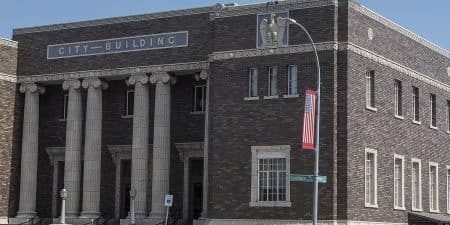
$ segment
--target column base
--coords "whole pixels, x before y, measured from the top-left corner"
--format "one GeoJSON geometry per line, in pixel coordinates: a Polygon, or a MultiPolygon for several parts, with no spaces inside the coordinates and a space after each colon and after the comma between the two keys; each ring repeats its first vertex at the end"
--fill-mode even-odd
{"type": "Polygon", "coordinates": [[[78,218],[83,219],[95,219],[100,218],[101,214],[100,212],[81,212],[80,217],[78,218]]]}
{"type": "Polygon", "coordinates": [[[79,218],[80,217],[80,213],[78,212],[66,212],[66,218],[79,218]]]}
{"type": "MultiPolygon", "coordinates": [[[[135,218],[147,218],[147,214],[144,210],[144,212],[135,212],[135,218]]],[[[131,219],[131,213],[129,212],[127,216],[127,219],[131,219]]]]}
{"type": "Polygon", "coordinates": [[[155,220],[162,219],[164,220],[165,218],[165,213],[157,213],[151,212],[148,218],[149,219],[155,220]]]}
{"type": "Polygon", "coordinates": [[[25,219],[30,219],[36,217],[37,213],[32,211],[28,211],[30,212],[18,212],[16,218],[25,219]]]}

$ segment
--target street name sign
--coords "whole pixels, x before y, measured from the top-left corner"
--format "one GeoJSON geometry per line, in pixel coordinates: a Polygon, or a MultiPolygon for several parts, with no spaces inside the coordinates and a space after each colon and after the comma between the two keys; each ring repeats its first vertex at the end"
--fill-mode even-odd
{"type": "MultiPolygon", "coordinates": [[[[307,175],[291,174],[291,178],[290,176],[292,182],[307,182],[311,183],[314,182],[314,175],[307,175]]],[[[319,183],[327,183],[327,176],[318,176],[317,179],[319,183]]]]}

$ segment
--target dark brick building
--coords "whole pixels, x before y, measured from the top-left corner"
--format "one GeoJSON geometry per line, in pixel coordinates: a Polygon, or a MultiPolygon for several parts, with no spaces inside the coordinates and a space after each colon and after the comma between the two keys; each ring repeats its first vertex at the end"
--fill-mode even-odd
{"type": "Polygon", "coordinates": [[[33,222],[50,223],[59,217],[60,200],[59,190],[68,189],[66,208],[69,223],[83,224],[92,219],[97,223],[129,223],[130,190],[136,194],[135,206],[138,224],[155,224],[161,222],[165,212],[164,194],[174,194],[174,203],[170,210],[171,222],[179,224],[203,223],[212,225],[233,224],[307,224],[311,219],[312,183],[290,182],[291,174],[313,174],[313,152],[300,149],[306,89],[315,89],[316,73],[313,51],[305,34],[297,27],[286,23],[281,17],[291,17],[304,25],[317,45],[322,73],[320,145],[320,174],[327,177],[327,183],[319,185],[319,223],[324,224],[408,224],[449,222],[450,204],[450,68],[449,52],[437,46],[353,1],[347,0],[293,0],[240,6],[233,4],[106,19],[19,29],[14,29],[13,42],[1,41],[1,50],[2,130],[0,172],[0,222],[19,223],[34,218],[33,222]],[[17,50],[17,71],[14,61],[17,50]]]}

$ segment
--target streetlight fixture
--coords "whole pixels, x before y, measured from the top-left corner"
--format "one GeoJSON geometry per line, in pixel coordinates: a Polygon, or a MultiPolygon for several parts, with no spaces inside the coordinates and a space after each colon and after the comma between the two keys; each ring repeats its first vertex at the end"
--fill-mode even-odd
{"type": "Polygon", "coordinates": [[[320,127],[320,93],[321,81],[320,66],[319,59],[316,46],[311,36],[304,26],[299,23],[294,19],[290,18],[281,18],[291,24],[297,25],[299,27],[306,33],[310,41],[315,55],[317,70],[317,109],[317,118],[315,132],[316,132],[315,137],[315,150],[314,173],[314,179],[313,202],[313,225],[317,225],[318,205],[318,187],[319,165],[319,153],[320,147],[319,149],[320,127]]]}

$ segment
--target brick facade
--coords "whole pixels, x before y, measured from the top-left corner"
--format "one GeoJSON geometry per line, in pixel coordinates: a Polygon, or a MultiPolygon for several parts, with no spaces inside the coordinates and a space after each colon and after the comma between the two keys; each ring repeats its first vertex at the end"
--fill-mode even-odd
{"type": "MultiPolygon", "coordinates": [[[[17,147],[19,138],[20,138],[17,126],[21,125],[16,121],[20,121],[20,117],[15,113],[17,105],[16,102],[18,96],[18,92],[16,88],[16,83],[5,80],[0,80],[0,89],[2,93],[0,97],[0,122],[1,133],[0,142],[0,203],[0,217],[7,217],[11,215],[11,209],[15,204],[17,187],[15,184],[17,180],[17,171],[13,166],[19,158],[20,154],[17,147]]],[[[17,50],[16,43],[1,38],[0,47],[0,75],[12,77],[16,75],[17,56],[17,50]]]]}
{"type": "MultiPolygon", "coordinates": [[[[439,206],[441,213],[447,212],[446,191],[446,166],[450,164],[448,153],[449,139],[446,114],[450,78],[446,71],[450,63],[447,50],[446,55],[404,34],[403,28],[387,25],[385,21],[368,13],[356,3],[347,0],[337,1],[315,0],[309,5],[300,0],[271,7],[262,4],[253,6],[230,6],[222,10],[216,7],[205,8],[201,13],[184,13],[147,19],[104,23],[93,21],[91,25],[66,24],[70,29],[46,27],[15,30],[14,40],[19,42],[17,75],[19,84],[34,75],[55,76],[70,72],[94,70],[111,70],[128,67],[203,62],[208,62],[209,83],[208,172],[208,218],[212,221],[231,219],[246,221],[250,219],[311,220],[312,184],[292,182],[290,186],[292,207],[253,207],[249,205],[251,196],[252,146],[291,145],[291,174],[313,174],[313,153],[301,150],[299,146],[302,135],[302,120],[306,90],[315,88],[316,67],[312,52],[306,48],[302,50],[290,49],[291,54],[275,52],[289,47],[272,49],[274,52],[236,55],[256,48],[256,14],[289,11],[290,16],[303,24],[316,42],[330,47],[319,49],[322,77],[320,174],[328,177],[328,183],[320,185],[319,219],[325,221],[364,221],[392,223],[407,223],[411,205],[411,158],[422,159],[422,180],[423,212],[429,212],[428,181],[428,162],[432,161],[439,164],[439,206]],[[150,34],[163,33],[177,31],[189,31],[189,47],[46,60],[46,45],[150,34]],[[377,149],[378,155],[378,208],[365,208],[364,203],[365,148],[377,149]],[[393,193],[394,154],[405,155],[405,210],[394,210],[393,193]],[[365,108],[365,75],[368,70],[375,70],[376,104],[377,112],[365,108]],[[278,66],[278,99],[264,99],[268,91],[267,66],[278,66]],[[404,119],[394,118],[394,96],[393,87],[395,79],[402,81],[404,119]],[[298,98],[287,98],[288,65],[298,65],[298,98]],[[420,101],[421,125],[412,123],[411,86],[420,87],[420,101]],[[249,68],[258,68],[258,100],[247,101],[249,68]],[[438,130],[429,129],[429,92],[437,95],[437,112],[438,130]],[[211,55],[223,55],[225,59],[211,60],[211,55]],[[415,73],[432,78],[423,80],[414,77],[415,73]],[[373,32],[373,40],[367,36],[369,27],[373,32]]],[[[127,86],[125,80],[127,75],[104,77],[110,87],[103,91],[102,165],[100,209],[104,218],[114,218],[115,196],[115,164],[107,145],[132,145],[132,118],[124,118],[127,86]]],[[[204,142],[204,114],[192,114],[193,86],[206,83],[193,78],[197,70],[177,71],[177,82],[172,89],[171,114],[171,157],[170,190],[176,196],[172,215],[181,218],[183,207],[183,161],[174,147],[175,143],[204,142]]],[[[66,122],[62,120],[63,100],[62,80],[48,82],[44,78],[40,81],[48,90],[40,98],[38,185],[37,211],[40,218],[50,218],[52,211],[52,196],[53,170],[46,147],[64,147],[66,122]]],[[[20,170],[20,144],[20,140],[23,95],[16,93],[16,84],[0,81],[1,89],[11,95],[3,97],[2,120],[2,136],[2,157],[0,178],[10,185],[0,189],[0,198],[8,199],[9,205],[0,204],[0,215],[16,216],[20,170]]],[[[289,32],[289,45],[302,46],[308,43],[305,35],[296,26],[291,26],[289,32]]],[[[153,139],[153,122],[155,98],[155,87],[151,85],[149,98],[150,110],[150,145],[153,139]]],[[[14,74],[15,67],[4,72],[14,74]]],[[[149,152],[149,169],[153,165],[149,152]]],[[[152,190],[150,181],[147,193],[152,190]]]]}

